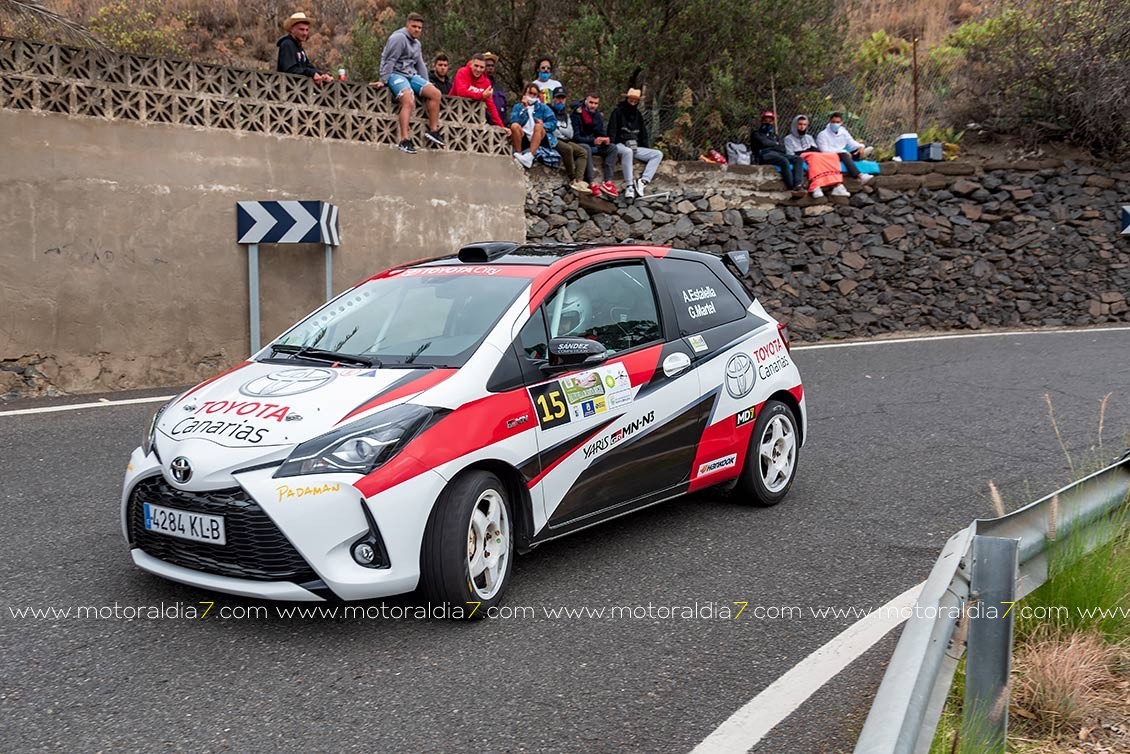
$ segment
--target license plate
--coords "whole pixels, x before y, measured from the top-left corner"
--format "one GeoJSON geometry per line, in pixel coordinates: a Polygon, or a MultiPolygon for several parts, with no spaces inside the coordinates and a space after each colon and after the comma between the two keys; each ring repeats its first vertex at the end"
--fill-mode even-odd
{"type": "Polygon", "coordinates": [[[221,545],[226,543],[223,517],[178,510],[144,503],[144,525],[147,530],[189,540],[221,545]]]}

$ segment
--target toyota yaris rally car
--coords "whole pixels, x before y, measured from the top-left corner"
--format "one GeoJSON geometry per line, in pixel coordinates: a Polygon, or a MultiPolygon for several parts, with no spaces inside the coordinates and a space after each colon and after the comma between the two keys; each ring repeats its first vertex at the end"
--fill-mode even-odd
{"type": "Polygon", "coordinates": [[[738,281],[748,270],[749,252],[730,252],[724,256],[631,244],[532,246],[493,242],[462,247],[459,254],[390,269],[363,282],[323,306],[247,361],[179,395],[155,414],[143,444],[131,454],[121,501],[123,531],[138,567],[176,581],[239,595],[287,600],[368,599],[420,589],[432,603],[490,606],[501,601],[517,551],[700,488],[720,485],[754,505],[776,505],[792,485],[806,428],[805,396],[784,325],[775,321],[738,281]]]}

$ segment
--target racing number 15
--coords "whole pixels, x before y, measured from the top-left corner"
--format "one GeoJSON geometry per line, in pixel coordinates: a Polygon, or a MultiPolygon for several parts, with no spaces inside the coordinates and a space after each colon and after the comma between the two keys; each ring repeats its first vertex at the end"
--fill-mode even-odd
{"type": "Polygon", "coordinates": [[[570,422],[568,407],[564,400],[564,395],[559,382],[556,381],[530,389],[531,397],[536,404],[539,423],[544,430],[550,428],[570,422]]]}

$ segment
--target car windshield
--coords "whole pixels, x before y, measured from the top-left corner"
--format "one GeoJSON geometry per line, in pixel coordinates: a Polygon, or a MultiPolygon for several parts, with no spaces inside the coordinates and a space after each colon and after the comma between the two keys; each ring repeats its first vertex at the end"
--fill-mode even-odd
{"type": "Polygon", "coordinates": [[[396,367],[461,367],[529,282],[525,277],[467,274],[454,267],[414,268],[403,274],[367,281],[317,311],[275,340],[268,349],[268,357],[339,361],[344,364],[396,367]]]}

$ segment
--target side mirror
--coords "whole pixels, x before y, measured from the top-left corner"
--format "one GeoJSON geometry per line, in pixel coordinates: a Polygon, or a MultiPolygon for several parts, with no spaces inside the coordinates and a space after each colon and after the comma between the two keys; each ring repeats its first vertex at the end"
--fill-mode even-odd
{"type": "Polygon", "coordinates": [[[545,370],[558,371],[585,365],[594,365],[604,362],[608,357],[608,351],[600,342],[584,338],[564,337],[551,339],[548,346],[550,358],[550,363],[543,366],[545,370]]]}

